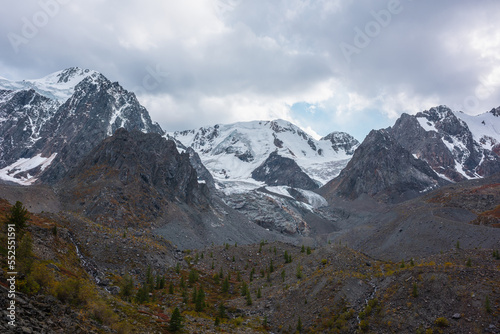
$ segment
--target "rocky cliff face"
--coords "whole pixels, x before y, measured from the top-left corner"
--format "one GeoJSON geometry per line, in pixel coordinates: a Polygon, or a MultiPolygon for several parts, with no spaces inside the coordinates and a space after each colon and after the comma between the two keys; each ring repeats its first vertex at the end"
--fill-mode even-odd
{"type": "Polygon", "coordinates": [[[332,148],[335,152],[344,151],[349,155],[353,155],[355,150],[359,146],[360,142],[350,135],[344,132],[333,132],[320,139],[322,140],[330,142],[332,148]]]}
{"type": "Polygon", "coordinates": [[[185,203],[199,209],[208,207],[209,203],[207,186],[198,183],[195,169],[191,166],[188,153],[179,154],[174,143],[157,134],[145,134],[139,131],[128,131],[120,128],[115,134],[98,145],[56,185],[65,203],[70,203],[76,210],[81,211],[88,217],[111,224],[142,223],[153,223],[158,219],[176,203],[185,203]]]}
{"type": "Polygon", "coordinates": [[[455,160],[452,153],[444,143],[440,134],[434,131],[425,131],[420,124],[416,117],[404,113],[396,122],[392,129],[392,133],[397,141],[406,149],[419,158],[427,162],[434,171],[452,180],[457,181],[466,180],[464,176],[455,170],[455,160]]]}
{"type": "Polygon", "coordinates": [[[0,169],[17,161],[22,158],[35,155],[43,149],[47,143],[47,135],[50,135],[50,128],[45,125],[48,119],[52,118],[56,112],[59,106],[58,102],[39,94],[33,89],[14,91],[6,90],[0,90],[0,133],[2,133],[0,140],[0,169]]]}
{"type": "Polygon", "coordinates": [[[414,116],[404,114],[397,121],[392,129],[392,133],[398,142],[418,158],[427,162],[440,176],[456,182],[471,178],[486,177],[494,174],[500,171],[500,157],[494,152],[500,136],[495,130],[500,124],[500,119],[496,114],[496,109],[484,114],[476,116],[471,116],[455,112],[445,106],[439,106],[419,113],[414,116]]]}
{"type": "Polygon", "coordinates": [[[319,192],[328,198],[336,195],[350,199],[356,199],[365,193],[384,202],[394,203],[402,201],[437,187],[446,183],[425,162],[414,157],[411,153],[398,143],[389,130],[372,130],[355,152],[353,157],[340,175],[322,188],[319,192]]]}
{"type": "Polygon", "coordinates": [[[487,177],[500,172],[500,157],[497,152],[500,140],[500,117],[497,116],[499,108],[493,109],[489,112],[475,116],[466,115],[460,112],[454,112],[445,106],[439,106],[413,115],[403,114],[396,122],[394,126],[385,130],[372,131],[356,151],[353,158],[337,178],[322,189],[329,197],[333,193],[353,199],[364,193],[389,202],[399,201],[416,195],[443,184],[444,180],[458,182],[469,179],[487,177]]]}
{"type": "Polygon", "coordinates": [[[117,83],[113,83],[97,72],[71,68],[32,82],[10,83],[1,82],[0,85],[10,89],[0,90],[0,131],[5,134],[2,139],[0,157],[3,179],[26,184],[33,183],[39,178],[48,183],[55,183],[82,158],[104,139],[113,134],[115,130],[121,127],[131,130],[164,134],[158,124],[152,122],[146,109],[140,105],[134,94],[125,90],[117,83]]]}
{"type": "Polygon", "coordinates": [[[271,186],[276,186],[281,185],[310,190],[319,188],[318,184],[313,181],[297,164],[293,159],[280,156],[277,152],[273,152],[269,156],[261,165],[252,172],[252,178],[258,181],[262,181],[271,186]]]}

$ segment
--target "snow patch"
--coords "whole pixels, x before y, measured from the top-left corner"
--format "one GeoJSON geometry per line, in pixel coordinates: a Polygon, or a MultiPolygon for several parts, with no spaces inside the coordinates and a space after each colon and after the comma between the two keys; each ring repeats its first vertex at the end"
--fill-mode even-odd
{"type": "Polygon", "coordinates": [[[460,119],[466,123],[473,136],[473,139],[477,142],[484,148],[491,150],[494,145],[500,142],[500,117],[496,117],[491,113],[485,113],[478,115],[474,116],[470,115],[460,112],[454,112],[455,116],[460,119]]]}
{"type": "Polygon", "coordinates": [[[425,117],[418,117],[416,118],[422,128],[426,131],[433,131],[438,132],[438,131],[433,123],[429,122],[425,117]]]}
{"type": "Polygon", "coordinates": [[[22,158],[10,165],[0,170],[0,179],[17,183],[23,185],[31,185],[38,179],[28,173],[25,177],[15,177],[17,174],[25,172],[35,168],[40,167],[41,171],[45,170],[52,162],[58,153],[54,153],[49,157],[43,157],[39,154],[31,158],[22,158]]]}
{"type": "Polygon", "coordinates": [[[295,189],[298,191],[306,198],[308,202],[312,207],[316,209],[322,207],[328,206],[328,203],[326,199],[320,195],[312,191],[301,189],[295,189]]]}
{"type": "Polygon", "coordinates": [[[291,187],[283,186],[269,186],[265,187],[266,190],[272,193],[286,197],[290,199],[294,200],[294,199],[290,194],[288,190],[291,187]]]}

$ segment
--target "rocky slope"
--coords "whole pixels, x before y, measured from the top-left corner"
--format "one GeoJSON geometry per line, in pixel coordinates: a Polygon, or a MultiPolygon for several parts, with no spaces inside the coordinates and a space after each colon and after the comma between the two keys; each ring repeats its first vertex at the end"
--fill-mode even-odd
{"type": "Polygon", "coordinates": [[[0,84],[0,132],[4,134],[2,138],[0,156],[0,177],[5,180],[23,184],[31,184],[40,178],[45,182],[53,183],[58,180],[94,147],[120,127],[130,130],[139,130],[144,132],[163,133],[158,124],[152,122],[146,109],[140,105],[134,94],[125,90],[117,83],[113,83],[98,72],[73,68],[69,68],[41,79],[19,82],[10,82],[3,80],[0,84]]]}
{"type": "Polygon", "coordinates": [[[113,135],[99,144],[56,186],[65,203],[74,203],[78,209],[84,212],[86,216],[94,220],[100,221],[109,217],[123,225],[134,222],[154,222],[163,215],[163,211],[168,209],[168,203],[183,202],[200,208],[209,206],[206,186],[197,182],[196,170],[191,166],[188,154],[179,154],[174,142],[165,140],[160,134],[144,134],[138,131],[128,131],[122,128],[113,135]]]}
{"type": "MultiPolygon", "coordinates": [[[[498,248],[466,249],[454,245],[437,255],[421,257],[405,254],[396,261],[377,260],[336,242],[317,248],[294,246],[287,243],[262,241],[251,245],[228,244],[197,250],[174,251],[168,244],[146,231],[132,229],[123,234],[120,230],[89,222],[76,216],[60,215],[32,215],[26,230],[33,242],[31,262],[36,269],[24,276],[27,256],[19,256],[19,286],[24,292],[30,279],[38,284],[37,290],[20,293],[16,297],[18,328],[13,330],[2,323],[0,327],[5,333],[54,333],[71,331],[77,333],[166,333],[174,308],[179,308],[185,332],[192,333],[263,333],[324,332],[423,333],[427,332],[454,333],[499,333],[500,278],[498,248]],[[93,264],[103,271],[101,276],[94,276],[93,264]],[[145,288],[148,293],[145,300],[141,293],[145,288]]],[[[0,290],[5,292],[6,276],[3,265],[0,277],[0,290]]],[[[8,205],[0,199],[0,217],[4,218],[8,205]]],[[[0,263],[6,264],[6,256],[0,251],[0,263]]],[[[6,241],[6,233],[0,230],[0,240],[6,241]]],[[[6,298],[0,300],[0,305],[6,306],[6,298]]]]}
{"type": "Polygon", "coordinates": [[[241,243],[257,242],[262,239],[274,240],[284,238],[277,234],[266,230],[249,222],[245,217],[228,207],[219,199],[211,194],[206,182],[198,182],[197,172],[191,164],[189,153],[178,153],[174,142],[166,139],[158,134],[145,134],[139,131],[130,131],[119,129],[95,148],[55,186],[64,209],[78,213],[94,221],[109,227],[120,228],[132,227],[137,228],[153,228],[156,234],[161,235],[180,248],[199,248],[212,243],[220,244],[229,240],[241,243]]]}
{"type": "Polygon", "coordinates": [[[439,174],[443,177],[453,181],[462,181],[466,179],[490,176],[500,171],[500,157],[496,152],[500,143],[500,118],[495,114],[496,109],[480,115],[472,116],[459,112],[454,112],[445,106],[438,106],[412,116],[404,114],[400,117],[392,128],[392,133],[398,142],[418,158],[425,161],[439,174]]]}
{"type": "Polygon", "coordinates": [[[339,176],[320,189],[319,193],[329,199],[338,196],[352,200],[358,198],[363,194],[367,194],[384,202],[400,202],[447,183],[443,180],[423,161],[416,158],[407,150],[398,143],[389,130],[372,130],[355,152],[353,157],[339,176]]]}
{"type": "Polygon", "coordinates": [[[336,195],[346,198],[354,199],[366,194],[384,202],[401,202],[448,183],[444,181],[457,182],[477,178],[487,177],[500,172],[500,156],[496,153],[500,140],[500,119],[497,115],[497,109],[477,116],[471,116],[458,112],[454,112],[445,106],[439,106],[414,115],[403,114],[392,127],[384,130],[372,131],[355,152],[352,159],[338,177],[323,187],[320,192],[330,199],[336,195]]]}

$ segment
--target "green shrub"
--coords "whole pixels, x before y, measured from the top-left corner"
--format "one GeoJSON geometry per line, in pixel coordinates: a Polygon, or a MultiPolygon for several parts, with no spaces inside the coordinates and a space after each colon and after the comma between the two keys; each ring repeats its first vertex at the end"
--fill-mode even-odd
{"type": "Polygon", "coordinates": [[[435,324],[439,327],[447,327],[449,326],[449,322],[446,318],[442,317],[440,317],[435,320],[435,324]]]}
{"type": "Polygon", "coordinates": [[[361,331],[367,331],[369,328],[368,321],[366,320],[361,320],[358,325],[361,331]]]}
{"type": "Polygon", "coordinates": [[[416,298],[417,296],[418,298],[418,288],[416,283],[413,283],[412,294],[412,296],[416,298]]]}

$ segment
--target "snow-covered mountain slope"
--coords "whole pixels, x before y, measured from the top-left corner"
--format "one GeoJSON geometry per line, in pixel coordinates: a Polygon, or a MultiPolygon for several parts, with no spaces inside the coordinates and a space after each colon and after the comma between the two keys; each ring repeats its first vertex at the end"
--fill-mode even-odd
{"type": "Polygon", "coordinates": [[[462,112],[455,112],[445,106],[439,106],[419,113],[414,116],[403,114],[393,127],[392,132],[399,143],[411,152],[414,156],[427,162],[439,175],[448,180],[459,181],[467,179],[485,177],[500,172],[500,117],[497,109],[475,116],[468,115],[462,112]]]}
{"type": "Polygon", "coordinates": [[[0,90],[11,90],[13,91],[28,90],[32,89],[41,95],[58,102],[61,104],[65,102],[74,92],[75,86],[87,77],[91,77],[95,78],[99,76],[98,72],[91,70],[75,67],[55,72],[40,79],[33,79],[18,81],[10,81],[4,78],[0,78],[0,90]]]}
{"type": "Polygon", "coordinates": [[[194,130],[181,131],[168,134],[186,147],[192,147],[200,156],[203,163],[212,174],[220,186],[232,189],[246,184],[245,190],[264,185],[252,179],[252,172],[264,163],[274,151],[281,157],[293,159],[296,163],[306,174],[320,185],[325,183],[337,175],[350,159],[359,142],[349,135],[344,133],[334,133],[318,141],[296,126],[284,120],[276,120],[272,121],[255,121],[205,127],[194,130]]]}
{"type": "Polygon", "coordinates": [[[475,141],[484,149],[494,151],[500,155],[500,107],[479,115],[473,116],[460,112],[454,112],[454,115],[464,121],[467,125],[475,141]]]}
{"type": "Polygon", "coordinates": [[[76,68],[71,68],[48,75],[41,79],[16,82],[0,79],[0,161],[0,179],[25,184],[32,184],[44,173],[45,181],[52,182],[57,180],[103,139],[113,134],[116,129],[123,127],[129,130],[138,130],[146,132],[164,133],[158,124],[152,122],[146,109],[140,105],[134,94],[125,90],[117,82],[113,83],[98,72],[76,68]]]}

